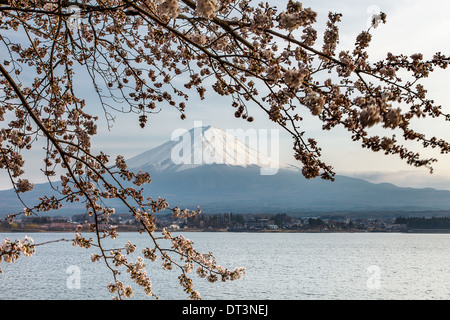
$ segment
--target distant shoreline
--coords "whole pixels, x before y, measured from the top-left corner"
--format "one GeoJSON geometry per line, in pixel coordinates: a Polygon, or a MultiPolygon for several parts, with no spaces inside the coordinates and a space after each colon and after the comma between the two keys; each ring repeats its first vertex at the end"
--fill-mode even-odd
{"type": "MultiPolygon", "coordinates": [[[[176,219],[170,215],[160,217],[156,226],[156,232],[161,232],[165,229],[175,233],[190,232],[215,232],[278,233],[415,233],[438,234],[450,234],[450,217],[433,217],[429,218],[419,217],[401,217],[385,219],[377,219],[359,218],[353,220],[349,218],[341,219],[333,219],[329,217],[312,217],[299,219],[291,217],[285,214],[280,214],[273,216],[244,216],[230,213],[219,215],[209,215],[186,219],[176,219]]],[[[130,216],[126,215],[118,215],[107,224],[102,223],[93,229],[93,222],[85,215],[78,216],[76,215],[71,218],[63,217],[28,217],[12,222],[0,222],[0,233],[35,233],[58,232],[89,232],[97,230],[115,230],[119,232],[144,232],[143,227],[130,216]]]]}
{"type": "MultiPolygon", "coordinates": [[[[169,229],[169,232],[175,233],[192,232],[219,233],[312,233],[316,234],[345,233],[388,233],[417,234],[450,234],[450,229],[416,229],[405,231],[383,231],[375,230],[371,231],[361,230],[340,230],[332,231],[328,230],[324,231],[318,230],[252,230],[221,230],[189,229],[169,229]]],[[[25,229],[21,230],[4,231],[0,231],[0,234],[23,233],[31,234],[44,233],[73,233],[77,230],[27,230],[25,229]]],[[[118,230],[119,233],[137,233],[140,231],[134,230],[118,230]]],[[[94,233],[94,232],[86,230],[81,230],[82,233],[94,233]]],[[[162,229],[158,229],[154,232],[162,232],[162,229]]]]}

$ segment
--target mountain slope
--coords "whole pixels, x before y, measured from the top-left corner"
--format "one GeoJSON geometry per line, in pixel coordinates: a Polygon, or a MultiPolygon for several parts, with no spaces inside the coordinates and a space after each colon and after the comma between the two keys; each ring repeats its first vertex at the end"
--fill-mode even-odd
{"type": "Polygon", "coordinates": [[[400,188],[390,184],[373,184],[363,180],[340,176],[333,182],[318,179],[306,180],[301,173],[280,169],[277,174],[264,176],[260,175],[257,168],[241,168],[210,165],[181,172],[161,175],[156,173],[152,175],[152,183],[145,189],[153,196],[165,196],[169,203],[176,205],[190,207],[200,205],[205,211],[214,212],[232,211],[237,212],[286,212],[297,213],[314,211],[321,212],[348,211],[357,212],[374,211],[407,211],[450,210],[450,192],[431,189],[400,188]]]}
{"type": "MultiPolygon", "coordinates": [[[[298,214],[315,212],[320,213],[349,212],[362,214],[369,211],[382,213],[400,211],[411,213],[429,211],[450,210],[450,191],[442,191],[429,188],[424,189],[404,188],[385,183],[376,185],[360,179],[338,176],[334,182],[317,179],[306,180],[297,167],[280,163],[268,157],[249,147],[228,133],[213,127],[204,127],[195,132],[191,130],[183,135],[183,139],[169,141],[154,149],[147,151],[128,160],[127,165],[134,171],[149,171],[152,178],[152,183],[144,187],[146,196],[166,198],[171,206],[194,208],[200,206],[205,213],[231,212],[236,213],[285,213],[298,214]],[[277,163],[278,173],[271,175],[262,175],[262,169],[272,166],[277,163]],[[199,151],[208,164],[201,161],[195,161],[199,151]],[[248,159],[243,162],[238,159],[248,159]]],[[[16,198],[12,190],[0,192],[1,214],[12,213],[22,210],[23,206],[16,198]]],[[[40,196],[54,194],[48,183],[35,186],[34,191],[21,195],[27,203],[35,203],[40,196]]],[[[85,212],[82,203],[69,205],[57,214],[72,214],[85,212]]],[[[116,200],[111,200],[108,205],[116,207],[116,212],[126,212],[125,208],[116,200]]]]}

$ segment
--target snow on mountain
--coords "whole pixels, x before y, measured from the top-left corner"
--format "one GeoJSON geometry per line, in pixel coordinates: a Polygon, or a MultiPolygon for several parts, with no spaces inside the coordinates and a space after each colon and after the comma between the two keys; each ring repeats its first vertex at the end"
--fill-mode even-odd
{"type": "Polygon", "coordinates": [[[265,175],[276,174],[278,169],[299,170],[299,168],[279,161],[278,156],[278,139],[269,147],[263,133],[250,129],[246,131],[242,130],[227,130],[227,132],[213,126],[207,126],[205,127],[195,127],[189,131],[181,129],[174,132],[171,140],[153,149],[147,151],[127,160],[128,167],[133,170],[162,171],[181,171],[194,168],[205,165],[220,164],[228,166],[238,166],[242,167],[255,166],[260,168],[261,174],[265,175]],[[232,133],[237,133],[241,139],[247,139],[252,147],[241,141],[232,133]],[[271,149],[271,157],[255,149],[260,149],[265,151],[271,149]]]}

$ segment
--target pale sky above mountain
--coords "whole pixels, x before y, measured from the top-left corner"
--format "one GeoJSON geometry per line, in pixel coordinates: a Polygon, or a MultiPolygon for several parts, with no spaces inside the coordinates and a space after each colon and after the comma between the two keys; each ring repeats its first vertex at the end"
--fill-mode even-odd
{"type": "MultiPolygon", "coordinates": [[[[360,31],[367,29],[367,23],[375,11],[380,10],[387,14],[388,22],[374,30],[370,53],[371,61],[376,61],[385,57],[388,52],[410,54],[420,52],[430,59],[435,52],[450,54],[450,2],[435,0],[370,1],[330,0],[308,0],[303,2],[304,7],[309,7],[318,12],[318,22],[316,26],[319,32],[324,29],[328,11],[339,12],[344,14],[340,26],[341,36],[339,49],[352,49],[356,37],[360,31]]],[[[224,130],[229,129],[274,129],[279,127],[267,119],[267,115],[255,107],[249,110],[256,120],[250,123],[234,117],[234,111],[229,100],[210,94],[204,102],[192,97],[187,107],[187,120],[181,120],[178,111],[166,108],[159,113],[151,116],[145,129],[140,128],[135,114],[116,114],[118,119],[110,131],[100,128],[98,136],[94,138],[94,150],[102,150],[114,156],[121,154],[129,158],[159,145],[169,140],[173,131],[180,128],[191,129],[194,125],[194,121],[200,121],[205,125],[213,125],[224,130]]],[[[430,176],[426,170],[410,167],[396,157],[387,157],[361,148],[359,144],[351,141],[349,133],[341,129],[336,129],[329,132],[322,132],[320,122],[307,116],[301,126],[308,136],[316,138],[323,150],[324,159],[340,174],[364,178],[374,182],[389,182],[403,186],[426,187],[435,187],[441,189],[450,189],[450,157],[430,153],[441,161],[435,165],[435,173],[430,176]]],[[[450,81],[450,69],[435,72],[426,82],[430,95],[450,113],[450,92],[448,88],[450,81]]],[[[450,141],[450,128],[448,123],[438,124],[433,121],[425,121],[417,125],[430,135],[437,135],[450,141]]],[[[295,164],[292,151],[292,140],[288,134],[280,129],[280,160],[295,164]]],[[[80,77],[77,85],[80,90],[89,93],[88,103],[93,108],[99,108],[91,84],[80,77]]],[[[30,152],[27,161],[27,166],[30,180],[37,183],[43,181],[36,178],[36,161],[41,165],[42,157],[36,157],[30,152]]],[[[8,179],[2,174],[0,178],[0,189],[9,188],[8,179]]],[[[268,0],[269,3],[275,3],[282,10],[285,2],[268,0]]],[[[105,123],[104,119],[100,119],[101,124],[105,123]]]]}

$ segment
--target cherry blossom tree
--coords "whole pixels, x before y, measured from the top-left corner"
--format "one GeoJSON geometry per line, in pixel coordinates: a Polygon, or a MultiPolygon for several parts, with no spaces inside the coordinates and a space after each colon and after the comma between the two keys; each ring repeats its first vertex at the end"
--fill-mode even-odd
{"type": "MultiPolygon", "coordinates": [[[[438,52],[428,60],[418,53],[410,56],[389,54],[382,61],[370,62],[368,54],[372,29],[387,21],[385,13],[374,15],[371,27],[356,36],[354,47],[346,51],[338,51],[340,13],[329,13],[325,31],[319,35],[316,25],[317,12],[291,0],[282,9],[269,4],[238,0],[0,0],[0,121],[0,169],[6,171],[18,196],[34,187],[24,171],[23,151],[32,148],[38,139],[46,141],[42,172],[50,180],[60,169],[65,173],[60,176],[62,188],[56,189],[58,196],[45,197],[37,204],[24,204],[24,211],[6,217],[11,221],[22,215],[28,216],[59,209],[67,203],[84,202],[89,215],[94,218],[90,231],[94,232],[96,239],[87,239],[78,229],[72,243],[77,246],[95,249],[91,261],[103,261],[111,271],[113,280],[107,288],[119,298],[131,297],[133,290],[119,279],[120,269],[125,269],[131,277],[148,295],[155,296],[144,265],[150,261],[161,261],[163,269],[179,268],[179,282],[190,298],[201,298],[188,274],[192,269],[211,282],[239,279],[245,271],[242,267],[231,270],[219,266],[212,254],[201,254],[194,249],[192,241],[164,230],[161,236],[156,235],[156,212],[170,209],[175,217],[189,217],[200,213],[200,209],[191,210],[170,206],[163,198],[153,199],[144,194],[141,186],[152,181],[148,172],[130,172],[122,155],[113,160],[104,152],[92,153],[91,137],[96,135],[99,116],[112,120],[111,110],[136,113],[136,125],[145,127],[148,117],[162,108],[176,108],[183,120],[189,112],[188,98],[194,94],[204,100],[206,91],[230,98],[230,111],[244,121],[255,121],[252,110],[263,109],[269,119],[292,135],[294,155],[301,165],[304,177],[334,180],[333,167],[321,160],[321,147],[301,129],[305,113],[318,117],[324,131],[339,126],[352,133],[352,140],[373,151],[398,156],[412,166],[432,168],[435,158],[422,158],[419,153],[406,147],[404,141],[418,141],[426,148],[435,148],[448,154],[449,143],[437,137],[430,137],[412,128],[411,119],[427,117],[450,121],[450,116],[428,96],[421,80],[430,76],[436,68],[446,69],[450,58],[438,52]],[[108,223],[115,210],[104,203],[108,199],[120,199],[141,225],[141,232],[148,234],[150,245],[142,250],[143,257],[134,262],[127,257],[137,247],[129,242],[117,249],[103,249],[104,238],[117,238],[117,230],[108,223]],[[74,78],[86,74],[96,91],[101,111],[96,114],[86,111],[86,98],[74,84],[74,78]],[[385,136],[369,135],[373,126],[386,132],[385,136]],[[391,133],[401,132],[400,138],[391,133]]],[[[0,261],[13,262],[22,254],[28,256],[35,252],[37,245],[27,238],[13,241],[6,238],[0,248],[0,261]]]]}

